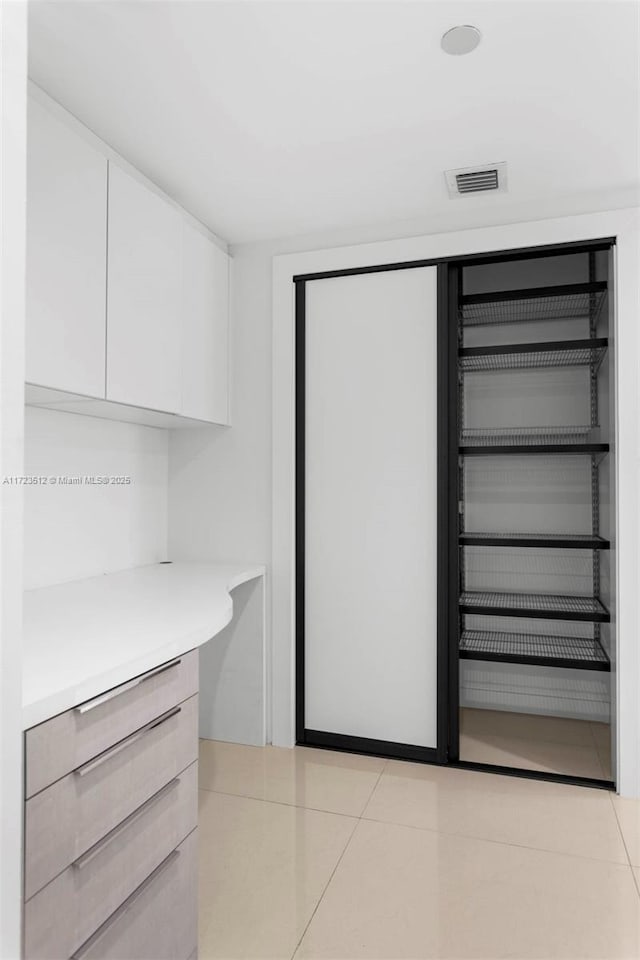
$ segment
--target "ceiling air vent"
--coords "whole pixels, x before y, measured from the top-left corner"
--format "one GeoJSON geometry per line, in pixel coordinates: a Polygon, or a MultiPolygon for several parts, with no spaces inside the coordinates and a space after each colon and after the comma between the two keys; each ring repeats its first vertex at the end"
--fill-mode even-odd
{"type": "Polygon", "coordinates": [[[450,170],[445,172],[445,176],[450,197],[459,197],[471,194],[490,192],[506,192],[506,162],[501,162],[473,167],[450,170]]]}

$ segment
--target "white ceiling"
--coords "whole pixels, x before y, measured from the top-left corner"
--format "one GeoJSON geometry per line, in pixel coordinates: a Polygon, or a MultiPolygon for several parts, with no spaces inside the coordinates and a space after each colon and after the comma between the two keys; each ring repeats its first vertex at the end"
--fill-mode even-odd
{"type": "Polygon", "coordinates": [[[639,176],[638,3],[628,0],[499,0],[466,2],[413,0],[174,0],[170,2],[115,0],[30,0],[30,74],[35,81],[223,238],[236,242],[429,217],[459,225],[461,217],[493,216],[499,204],[507,218],[516,205],[575,201],[575,207],[637,188],[639,176]],[[508,162],[509,193],[449,200],[443,175],[444,169],[494,161],[508,162]],[[440,34],[456,23],[475,23],[484,35],[478,50],[465,57],[446,56],[439,48],[440,34]]]}

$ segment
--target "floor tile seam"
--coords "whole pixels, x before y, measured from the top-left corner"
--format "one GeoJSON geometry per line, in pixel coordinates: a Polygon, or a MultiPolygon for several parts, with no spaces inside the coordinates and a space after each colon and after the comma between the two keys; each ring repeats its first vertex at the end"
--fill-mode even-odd
{"type": "MultiPolygon", "coordinates": [[[[601,752],[600,747],[596,739],[595,744],[595,749],[599,764],[601,768],[603,779],[612,779],[612,769],[608,773],[605,767],[605,761],[601,752]]],[[[595,741],[595,734],[594,739],[595,741]]],[[[610,765],[611,768],[611,762],[610,765]]]]}
{"type": "Polygon", "coordinates": [[[290,960],[294,960],[310,926],[339,867],[349,847],[361,820],[358,818],[332,871],[328,879],[308,920],[292,954],[290,960]]]}
{"type": "Polygon", "coordinates": [[[605,765],[598,741],[595,734],[592,723],[589,721],[589,727],[593,741],[596,755],[599,765],[601,769],[603,778],[607,778],[606,776],[605,765]]]}
{"type": "Polygon", "coordinates": [[[361,810],[359,815],[359,819],[363,818],[366,810],[373,797],[384,774],[389,762],[387,759],[383,765],[373,786],[370,793],[361,810]]]}
{"type": "MultiPolygon", "coordinates": [[[[354,821],[349,835],[332,871],[304,928],[296,944],[295,951],[290,955],[292,960],[308,928],[333,877],[352,839],[359,822],[360,818],[354,816],[342,814],[334,814],[336,815],[354,821]]],[[[216,917],[211,917],[206,925],[202,928],[199,921],[198,939],[205,938],[216,917]]],[[[292,809],[293,805],[275,801],[263,800],[264,803],[286,806],[292,809]]],[[[240,795],[234,794],[221,794],[225,796],[237,797],[240,795]]],[[[242,799],[256,799],[252,797],[239,797],[242,799]]],[[[198,919],[200,922],[200,906],[198,909],[198,919]]],[[[203,884],[199,877],[198,883],[199,887],[203,884]]],[[[314,809],[314,812],[320,812],[325,813],[329,811],[319,811],[314,809]]],[[[204,886],[211,882],[204,881],[204,886]]],[[[296,809],[311,809],[297,807],[296,809]]],[[[220,791],[206,791],[220,793],[220,791]]]]}
{"type": "Polygon", "coordinates": [[[368,816],[364,816],[359,819],[366,822],[375,823],[387,826],[395,826],[448,837],[454,837],[467,840],[472,840],[533,851],[546,854],[565,856],[578,860],[582,860],[621,867],[627,867],[632,868],[632,863],[594,857],[562,850],[555,850],[507,840],[502,840],[465,833],[443,830],[430,827],[421,827],[413,824],[399,823],[395,821],[381,820],[368,816]]]}
{"type": "MultiPolygon", "coordinates": [[[[627,857],[629,864],[633,871],[634,864],[632,862],[627,843],[618,813],[614,799],[615,794],[611,793],[609,796],[610,801],[619,831],[627,857]]],[[[635,872],[634,877],[635,879],[635,872]]]]}
{"type": "Polygon", "coordinates": [[[597,752],[599,753],[598,745],[598,741],[591,721],[588,722],[591,737],[593,742],[595,746],[597,752]]]}
{"type": "Polygon", "coordinates": [[[601,770],[602,775],[602,779],[608,780],[612,780],[612,770],[607,771],[605,764],[605,761],[599,747],[596,742],[595,751],[596,757],[601,770]]]}
{"type": "Polygon", "coordinates": [[[203,787],[199,787],[203,792],[217,794],[222,796],[233,797],[240,799],[247,799],[255,801],[278,806],[283,806],[292,809],[307,810],[345,818],[356,821],[360,819],[360,814],[346,813],[334,810],[329,810],[319,807],[313,807],[295,803],[247,794],[235,793],[228,791],[203,787]]]}

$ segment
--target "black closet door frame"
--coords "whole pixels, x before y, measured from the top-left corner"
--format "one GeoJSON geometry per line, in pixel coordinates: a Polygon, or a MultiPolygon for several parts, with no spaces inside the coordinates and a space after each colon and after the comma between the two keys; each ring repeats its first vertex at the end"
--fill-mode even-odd
{"type": "Polygon", "coordinates": [[[458,304],[462,266],[549,256],[553,254],[591,252],[610,248],[615,242],[615,237],[597,239],[431,259],[372,265],[296,275],[292,279],[295,286],[295,412],[295,687],[296,695],[295,714],[296,744],[428,763],[445,764],[520,777],[594,786],[611,786],[606,782],[459,760],[459,619],[457,602],[459,579],[458,510],[458,304]],[[437,609],[437,747],[431,748],[307,729],[305,722],[305,419],[306,371],[306,284],[317,280],[433,266],[437,268],[437,556],[438,560],[437,609]]]}
{"type": "MultiPolygon", "coordinates": [[[[438,575],[437,596],[437,693],[436,716],[437,744],[435,748],[308,729],[305,722],[305,448],[306,350],[306,284],[324,276],[294,277],[295,287],[295,533],[296,561],[295,565],[296,623],[296,744],[429,763],[446,763],[448,754],[447,734],[450,720],[448,713],[448,666],[447,661],[449,645],[447,633],[449,590],[438,575]]],[[[447,448],[451,429],[446,392],[443,388],[450,381],[452,361],[454,375],[457,362],[457,348],[451,352],[446,333],[449,326],[449,298],[444,294],[449,280],[449,264],[440,262],[413,262],[407,264],[339,272],[340,277],[386,270],[437,267],[437,301],[437,443],[438,453],[437,476],[437,567],[441,571],[443,562],[442,550],[448,553],[449,535],[448,522],[442,522],[442,497],[449,499],[448,482],[446,475],[447,448]]]]}
{"type": "Polygon", "coordinates": [[[461,270],[457,263],[445,263],[438,266],[438,524],[438,608],[437,615],[438,643],[438,729],[439,763],[456,762],[459,758],[459,624],[458,601],[460,572],[458,478],[459,464],[458,440],[459,396],[458,349],[458,304],[461,282],[461,270]]]}

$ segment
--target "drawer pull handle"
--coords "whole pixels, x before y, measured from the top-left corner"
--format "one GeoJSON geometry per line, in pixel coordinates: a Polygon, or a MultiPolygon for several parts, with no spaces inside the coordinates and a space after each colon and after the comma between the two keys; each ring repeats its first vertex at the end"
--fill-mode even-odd
{"type": "Polygon", "coordinates": [[[157,878],[161,873],[177,860],[180,855],[180,850],[175,848],[155,869],[93,934],[72,956],[70,960],[81,960],[89,951],[107,932],[157,878]]]}
{"type": "Polygon", "coordinates": [[[125,830],[165,796],[175,790],[181,781],[179,777],[168,783],[127,817],[107,834],[73,862],[72,866],[80,871],[125,830]]]}
{"type": "Polygon", "coordinates": [[[140,729],[111,748],[76,769],[75,774],[81,777],[94,770],[118,754],[143,738],[150,732],[181,712],[182,707],[178,706],[151,722],[147,724],[140,729]]]}
{"type": "Polygon", "coordinates": [[[173,661],[128,682],[110,691],[76,707],[75,712],[82,714],[86,713],[114,699],[128,691],[142,684],[148,680],[176,667],[181,663],[181,658],[173,661]]]}

